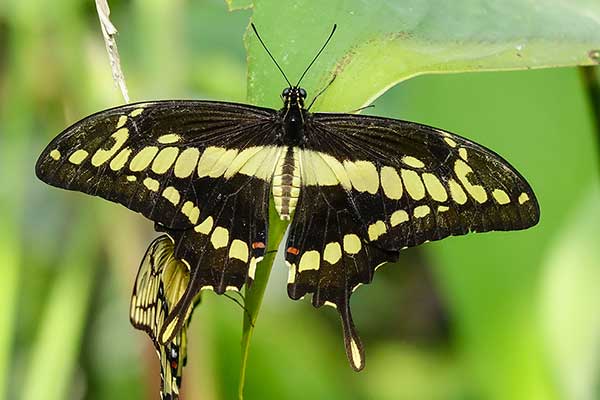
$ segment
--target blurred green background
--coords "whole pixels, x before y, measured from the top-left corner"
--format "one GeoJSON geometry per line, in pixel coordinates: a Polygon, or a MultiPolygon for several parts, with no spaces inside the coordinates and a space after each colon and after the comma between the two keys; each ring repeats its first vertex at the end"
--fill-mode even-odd
{"type": "MultiPolygon", "coordinates": [[[[252,344],[246,388],[246,399],[301,399],[600,400],[600,183],[597,139],[586,94],[576,68],[531,71],[424,76],[407,81],[378,98],[368,113],[418,121],[459,133],[497,151],[517,167],[533,186],[543,211],[539,226],[524,232],[494,233],[453,238],[406,251],[398,264],[381,268],[373,284],[362,288],[352,297],[355,319],[367,351],[367,369],[356,375],[347,364],[337,315],[330,309],[314,311],[307,300],[293,303],[285,293],[286,267],[275,264],[252,344]]],[[[34,178],[34,161],[49,140],[70,124],[94,112],[123,102],[113,83],[93,1],[47,0],[0,1],[0,398],[13,399],[158,399],[158,362],[148,337],[128,324],[129,299],[137,267],[154,233],[150,222],[118,205],[49,187],[34,178]]],[[[246,96],[246,58],[242,38],[252,11],[228,12],[222,0],[195,1],[111,1],[113,23],[119,28],[119,50],[132,101],[147,99],[188,98],[244,101],[246,96]]],[[[233,399],[237,395],[242,311],[229,299],[208,294],[196,311],[190,329],[189,359],[183,382],[185,399],[233,399]]]]}

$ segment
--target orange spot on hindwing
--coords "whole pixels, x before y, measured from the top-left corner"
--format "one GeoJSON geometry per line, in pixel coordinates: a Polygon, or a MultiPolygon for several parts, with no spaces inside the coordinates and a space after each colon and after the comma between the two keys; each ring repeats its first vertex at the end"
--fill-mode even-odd
{"type": "Polygon", "coordinates": [[[288,251],[286,252],[296,256],[297,255],[299,254],[299,249],[298,249],[294,247],[290,247],[286,250],[288,251]]]}

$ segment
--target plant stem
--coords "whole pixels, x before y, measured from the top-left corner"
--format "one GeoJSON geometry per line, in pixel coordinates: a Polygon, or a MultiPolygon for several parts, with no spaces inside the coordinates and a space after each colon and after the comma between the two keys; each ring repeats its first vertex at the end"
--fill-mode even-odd
{"type": "Polygon", "coordinates": [[[277,212],[271,199],[269,214],[269,223],[268,244],[264,258],[257,266],[253,284],[250,288],[246,287],[245,294],[245,304],[247,311],[244,315],[242,341],[241,345],[242,355],[240,371],[240,379],[238,389],[238,396],[240,400],[243,400],[243,395],[250,344],[258,315],[262,302],[279,244],[283,238],[289,222],[280,220],[277,212]]]}
{"type": "Polygon", "coordinates": [[[599,169],[600,171],[600,84],[598,68],[593,66],[583,66],[579,68],[580,74],[587,93],[588,100],[592,110],[592,117],[596,134],[596,140],[598,155],[599,169]]]}

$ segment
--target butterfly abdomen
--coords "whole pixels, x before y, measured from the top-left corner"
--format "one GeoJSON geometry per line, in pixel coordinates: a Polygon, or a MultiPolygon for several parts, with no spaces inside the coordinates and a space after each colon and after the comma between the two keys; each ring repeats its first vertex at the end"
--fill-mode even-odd
{"type": "Polygon", "coordinates": [[[297,204],[300,191],[300,166],[298,154],[298,148],[289,146],[283,157],[278,160],[272,182],[272,190],[275,206],[278,213],[282,219],[289,220],[294,211],[297,204]]]}

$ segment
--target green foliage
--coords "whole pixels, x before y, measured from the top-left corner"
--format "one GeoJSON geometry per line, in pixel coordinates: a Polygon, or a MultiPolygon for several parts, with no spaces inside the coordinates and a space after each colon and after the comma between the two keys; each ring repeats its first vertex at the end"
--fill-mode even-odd
{"type": "MultiPolygon", "coordinates": [[[[424,74],[492,70],[525,69],[555,66],[588,65],[599,62],[589,55],[600,46],[600,31],[596,17],[600,14],[600,4],[589,0],[580,0],[563,3],[552,1],[528,2],[513,0],[499,2],[494,0],[449,2],[442,0],[410,1],[402,2],[388,0],[375,3],[356,0],[337,0],[322,2],[307,0],[294,0],[281,7],[279,3],[267,0],[256,0],[252,18],[290,79],[294,84],[335,23],[339,25],[334,39],[304,82],[304,86],[314,94],[336,76],[335,81],[316,105],[318,109],[330,111],[353,110],[368,104],[394,85],[413,76],[424,74]],[[274,25],[271,21],[284,21],[274,25]]],[[[276,106],[282,81],[273,68],[265,53],[251,34],[246,34],[249,57],[249,99],[259,104],[276,106]]]]}
{"type": "MultiPolygon", "coordinates": [[[[598,203],[591,185],[598,181],[596,148],[584,93],[574,69],[426,76],[408,81],[379,97],[371,113],[421,122],[450,129],[500,152],[528,178],[541,201],[542,223],[531,231],[467,236],[424,246],[421,251],[408,251],[399,264],[382,268],[372,285],[360,289],[352,301],[368,354],[367,370],[357,375],[346,364],[338,318],[332,310],[314,311],[308,302],[291,302],[285,293],[286,268],[275,259],[270,280],[254,283],[266,293],[247,294],[255,325],[245,391],[247,398],[408,399],[593,399],[598,397],[598,320],[592,317],[600,304],[593,291],[600,265],[596,252],[598,203]],[[432,270],[434,283],[423,275],[432,270]]],[[[50,138],[80,117],[122,102],[114,87],[93,4],[66,0],[41,3],[30,1],[0,2],[0,262],[2,266],[0,338],[0,399],[43,398],[156,398],[158,386],[158,363],[148,339],[128,326],[128,302],[136,270],[151,237],[152,225],[118,206],[72,193],[63,193],[34,181],[33,161],[50,138]]],[[[229,0],[230,14],[221,0],[185,3],[162,0],[125,2],[110,1],[124,70],[132,99],[169,98],[211,98],[240,101],[246,93],[251,103],[279,107],[284,81],[250,31],[242,38],[250,17],[291,80],[295,82],[336,22],[339,26],[333,40],[302,83],[313,96],[337,73],[335,81],[314,108],[345,112],[364,106],[396,83],[418,74],[590,64],[589,50],[600,49],[600,10],[597,1],[379,1],[256,1],[251,11],[246,0],[229,0]]],[[[189,364],[184,376],[184,399],[229,399],[237,396],[240,367],[240,309],[222,297],[207,295],[195,314],[190,331],[189,364]]],[[[246,321],[245,338],[252,336],[246,321]]]]}

